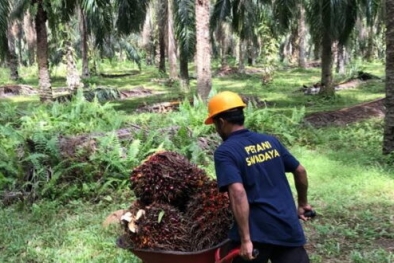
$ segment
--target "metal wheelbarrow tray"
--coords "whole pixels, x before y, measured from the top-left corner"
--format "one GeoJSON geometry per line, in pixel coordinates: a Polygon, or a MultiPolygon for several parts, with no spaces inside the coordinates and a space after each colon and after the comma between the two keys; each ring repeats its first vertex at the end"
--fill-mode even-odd
{"type": "Polygon", "coordinates": [[[204,250],[192,252],[168,251],[163,251],[143,249],[139,249],[127,248],[122,245],[121,239],[117,239],[117,246],[128,250],[141,259],[143,263],[213,263],[217,262],[217,251],[229,242],[229,240],[226,240],[213,247],[204,250]],[[216,255],[216,260],[214,259],[216,255]]]}

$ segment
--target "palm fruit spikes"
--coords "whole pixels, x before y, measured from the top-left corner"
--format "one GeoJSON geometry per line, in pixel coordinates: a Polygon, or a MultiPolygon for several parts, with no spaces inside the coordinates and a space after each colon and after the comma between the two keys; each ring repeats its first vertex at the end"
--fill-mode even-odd
{"type": "Polygon", "coordinates": [[[174,152],[164,151],[152,155],[139,166],[132,171],[130,179],[131,183],[131,189],[139,200],[147,205],[151,204],[153,202],[169,203],[183,210],[190,196],[194,194],[195,191],[207,181],[209,181],[209,178],[204,171],[200,169],[195,165],[190,163],[186,157],[174,152]]]}
{"type": "Polygon", "coordinates": [[[141,209],[134,204],[128,213],[127,211],[122,218],[122,222],[134,249],[148,249],[152,248],[162,250],[166,250],[187,251],[190,246],[188,238],[188,230],[186,227],[185,220],[181,212],[173,206],[166,204],[152,203],[152,204],[141,209]],[[130,211],[134,211],[138,210],[136,214],[132,214],[130,211]]]}
{"type": "Polygon", "coordinates": [[[188,225],[187,227],[190,231],[191,239],[191,246],[196,248],[198,250],[208,248],[226,239],[228,231],[233,223],[233,219],[230,208],[230,204],[228,196],[226,193],[220,193],[218,189],[216,181],[211,181],[206,183],[200,189],[191,199],[188,204],[184,217],[188,219],[188,225]]]}
{"type": "Polygon", "coordinates": [[[132,171],[130,179],[131,187],[137,199],[132,204],[124,213],[121,220],[125,232],[122,238],[122,243],[133,249],[145,249],[192,252],[213,247],[226,239],[228,231],[233,221],[231,213],[227,194],[218,192],[217,182],[209,177],[206,172],[190,162],[186,157],[174,152],[164,151],[151,155],[139,166],[132,171]]]}

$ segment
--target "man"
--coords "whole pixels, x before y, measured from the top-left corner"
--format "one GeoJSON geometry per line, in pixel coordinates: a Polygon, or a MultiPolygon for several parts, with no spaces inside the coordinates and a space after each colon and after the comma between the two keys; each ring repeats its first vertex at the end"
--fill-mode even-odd
{"type": "Polygon", "coordinates": [[[246,105],[236,93],[225,91],[214,96],[209,100],[208,107],[209,115],[204,124],[214,124],[217,132],[224,141],[216,150],[214,154],[215,169],[219,190],[228,192],[235,223],[229,233],[233,247],[240,247],[240,256],[233,263],[250,262],[266,263],[269,259],[273,263],[308,263],[309,259],[306,251],[303,246],[306,242],[302,226],[299,219],[304,220],[309,219],[303,214],[307,211],[312,211],[312,207],[308,204],[307,195],[308,182],[306,170],[275,137],[250,131],[244,127],[244,116],[243,109],[246,105]],[[295,204],[285,172],[293,172],[298,198],[298,210],[295,204]],[[258,255],[251,255],[255,248],[259,251],[258,255]]]}

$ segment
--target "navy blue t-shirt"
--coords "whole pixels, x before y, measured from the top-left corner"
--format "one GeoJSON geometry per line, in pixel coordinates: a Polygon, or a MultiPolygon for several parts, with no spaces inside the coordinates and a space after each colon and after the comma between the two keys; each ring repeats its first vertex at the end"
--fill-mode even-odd
{"type": "MultiPolygon", "coordinates": [[[[298,217],[297,210],[285,172],[292,172],[298,167],[299,163],[275,137],[269,135],[252,132],[246,129],[233,132],[216,150],[214,154],[215,168],[218,184],[220,191],[226,191],[228,186],[235,182],[243,183],[245,188],[250,206],[249,226],[252,241],[285,246],[300,246],[305,244],[305,238],[301,223],[298,217]]],[[[229,233],[229,238],[236,241],[240,240],[236,222],[229,233]]]]}

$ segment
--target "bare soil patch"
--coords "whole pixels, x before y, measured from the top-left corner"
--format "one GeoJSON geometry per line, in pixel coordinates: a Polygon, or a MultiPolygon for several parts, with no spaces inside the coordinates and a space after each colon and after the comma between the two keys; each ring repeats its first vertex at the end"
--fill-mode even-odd
{"type": "Polygon", "coordinates": [[[32,86],[26,85],[17,84],[13,85],[8,85],[0,86],[0,98],[5,97],[15,96],[22,95],[32,95],[37,94],[37,92],[32,86]]]}
{"type": "Polygon", "coordinates": [[[317,128],[324,127],[332,125],[336,125],[341,126],[353,123],[370,118],[374,117],[378,118],[382,118],[385,116],[384,97],[370,102],[364,103],[349,107],[333,111],[319,112],[310,114],[303,119],[308,123],[317,128]]]}
{"type": "Polygon", "coordinates": [[[394,253],[394,239],[387,239],[381,238],[383,239],[378,239],[375,241],[375,245],[378,247],[383,249],[389,252],[390,252],[394,253]]]}

